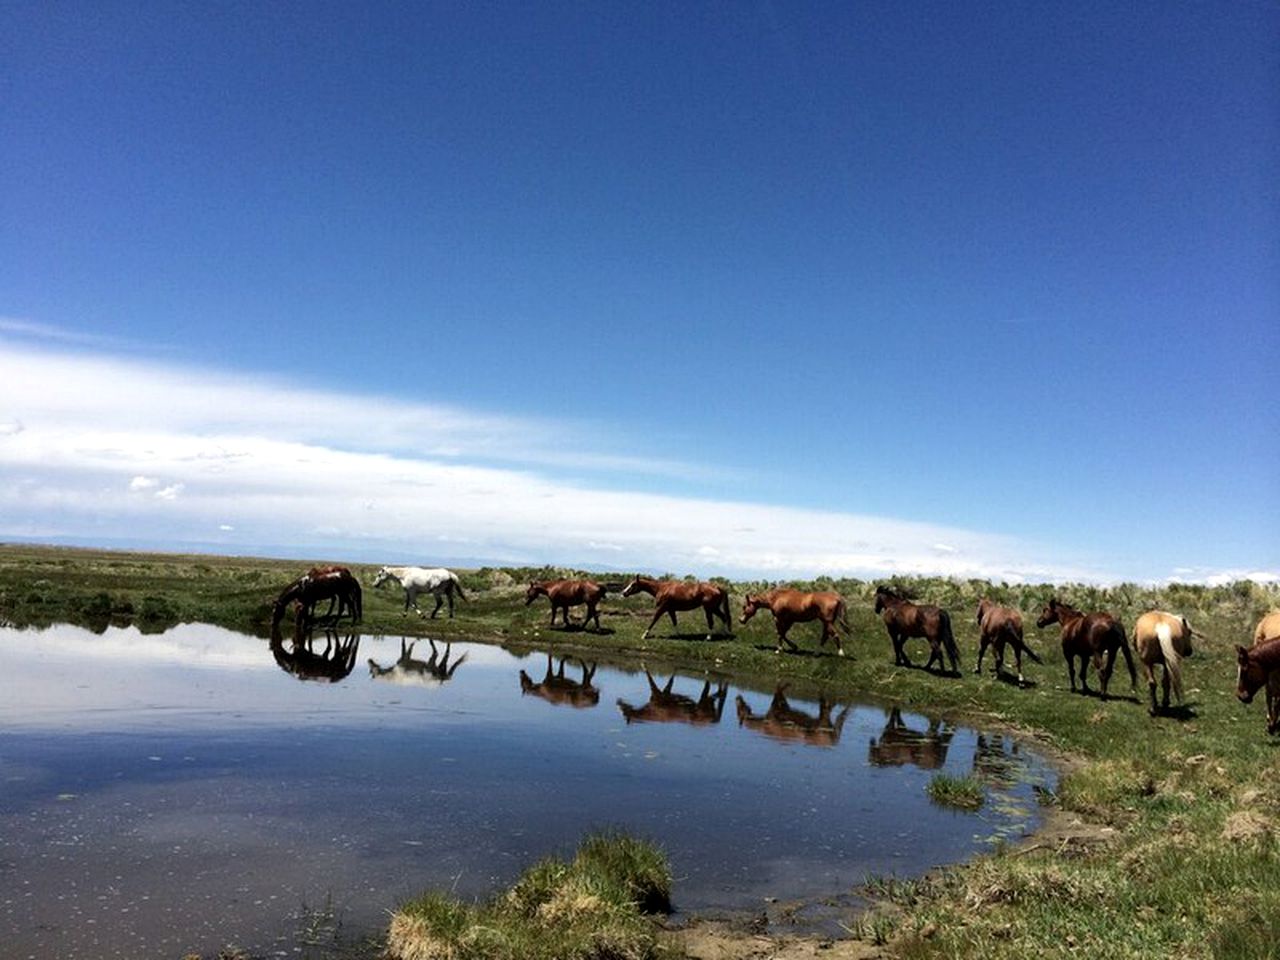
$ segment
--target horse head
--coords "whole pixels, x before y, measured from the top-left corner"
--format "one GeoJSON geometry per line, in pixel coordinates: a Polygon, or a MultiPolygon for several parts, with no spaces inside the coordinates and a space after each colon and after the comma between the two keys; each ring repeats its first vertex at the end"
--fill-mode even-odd
{"type": "Polygon", "coordinates": [[[1060,603],[1053,597],[1043,609],[1036,622],[1038,628],[1043,628],[1053,623],[1060,622],[1060,607],[1064,606],[1060,603]]]}
{"type": "Polygon", "coordinates": [[[543,584],[531,581],[527,588],[525,602],[527,606],[533,602],[538,596],[547,594],[547,587],[543,584]]]}
{"type": "Polygon", "coordinates": [[[743,611],[740,620],[741,624],[746,624],[755,614],[760,607],[767,606],[760,597],[754,596],[750,594],[745,594],[743,602],[743,611]]]}
{"type": "Polygon", "coordinates": [[[388,567],[384,566],[379,569],[372,582],[371,587],[376,588],[386,581],[395,578],[388,567]]]}
{"type": "Polygon", "coordinates": [[[1237,697],[1242,703],[1249,704],[1258,690],[1266,684],[1268,672],[1264,666],[1254,658],[1250,656],[1250,650],[1240,646],[1236,646],[1238,671],[1237,676],[1237,697]]]}
{"type": "Polygon", "coordinates": [[[636,577],[631,579],[621,591],[621,596],[625,598],[631,596],[640,591],[639,577],[636,577]]]}

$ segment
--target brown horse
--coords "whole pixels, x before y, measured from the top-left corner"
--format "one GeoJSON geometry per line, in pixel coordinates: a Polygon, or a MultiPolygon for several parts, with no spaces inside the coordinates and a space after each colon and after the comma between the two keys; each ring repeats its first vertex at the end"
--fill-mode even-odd
{"type": "Polygon", "coordinates": [[[1043,663],[1033,650],[1025,644],[1021,613],[1015,609],[1000,606],[986,597],[978,603],[977,620],[980,630],[980,646],[975,673],[980,675],[982,660],[989,645],[994,647],[996,677],[1002,676],[1005,646],[1011,646],[1015,655],[1018,684],[1025,684],[1022,668],[1022,655],[1024,651],[1033,662],[1043,663]]]}
{"type": "Polygon", "coordinates": [[[930,669],[936,661],[940,670],[944,667],[943,648],[950,659],[952,673],[960,674],[959,654],[952,630],[949,613],[944,609],[931,605],[917,605],[891,588],[881,585],[875,589],[875,612],[881,615],[894,646],[895,665],[913,666],[905,651],[905,640],[912,637],[925,637],[931,645],[931,655],[924,669],[930,669]]]}
{"type": "Polygon", "coordinates": [[[569,607],[586,604],[587,609],[583,624],[584,630],[594,618],[597,632],[601,630],[597,605],[606,593],[605,589],[593,581],[587,580],[569,580],[565,579],[530,583],[526,592],[526,606],[539,596],[547,596],[551,605],[550,627],[555,627],[557,609],[563,611],[563,625],[566,629],[570,626],[569,607]]]}
{"type": "Polygon", "coordinates": [[[1068,668],[1072,691],[1076,693],[1075,657],[1080,659],[1080,684],[1082,693],[1088,694],[1086,672],[1091,659],[1101,678],[1101,697],[1105,700],[1117,652],[1123,652],[1130,674],[1132,687],[1136,693],[1136,672],[1123,626],[1110,614],[1103,612],[1084,614],[1054,598],[1044,607],[1036,625],[1041,628],[1056,622],[1061,625],[1062,649],[1068,668]],[[1104,652],[1106,656],[1105,666],[1102,661],[1104,652]]]}
{"type": "Polygon", "coordinates": [[[835,704],[828,701],[824,695],[820,695],[817,715],[813,716],[792,707],[785,696],[787,684],[781,683],[776,686],[769,708],[764,715],[755,715],[741,694],[735,698],[739,725],[757,730],[771,739],[786,743],[799,742],[822,747],[833,747],[837,745],[850,709],[847,705],[833,721],[831,713],[835,704]]]}
{"type": "Polygon", "coordinates": [[[1150,697],[1149,713],[1154,717],[1157,713],[1155,666],[1162,666],[1162,710],[1169,710],[1171,686],[1180,704],[1183,698],[1181,671],[1181,660],[1192,655],[1192,637],[1196,634],[1185,618],[1160,611],[1151,611],[1141,615],[1135,623],[1133,634],[1134,647],[1147,679],[1150,697]]]}
{"type": "Polygon", "coordinates": [[[352,622],[358,622],[362,615],[362,592],[359,582],[346,567],[330,566],[314,568],[285,587],[273,603],[271,631],[274,637],[290,604],[295,605],[295,638],[300,639],[314,624],[335,622],[344,616],[349,616],[352,622]],[[316,604],[325,600],[331,601],[328,612],[320,618],[313,616],[316,604]],[[338,610],[334,615],[335,602],[338,610]]]}
{"type": "Polygon", "coordinates": [[[719,723],[727,696],[728,684],[718,680],[716,691],[712,694],[710,678],[705,680],[700,694],[697,699],[685,695],[671,693],[675,675],[671,676],[663,687],[659,687],[646,666],[645,672],[650,692],[649,702],[640,707],[634,707],[621,699],[617,699],[617,704],[627,723],[638,722],[682,722],[697,726],[719,723]]]}
{"type": "Polygon", "coordinates": [[[622,597],[629,597],[638,592],[645,592],[655,597],[655,612],[641,639],[647,639],[652,628],[665,613],[670,616],[673,630],[678,627],[676,612],[703,608],[707,623],[707,640],[713,639],[714,617],[721,619],[727,632],[732,636],[732,630],[728,591],[717,585],[705,582],[692,583],[637,576],[622,590],[622,597]]]}
{"type": "Polygon", "coordinates": [[[844,600],[839,594],[832,592],[807,592],[786,588],[777,588],[758,595],[746,594],[740,623],[746,624],[761,607],[773,612],[778,639],[777,652],[781,654],[784,641],[793,652],[800,648],[786,636],[793,623],[820,620],[823,628],[820,644],[824,646],[828,638],[834,639],[839,656],[845,655],[841,639],[835,628],[837,622],[846,633],[850,632],[844,600]]]}
{"type": "Polygon", "coordinates": [[[591,683],[597,668],[594,662],[589,668],[584,660],[579,660],[583,675],[581,682],[565,678],[566,657],[561,657],[558,670],[553,672],[552,655],[547,653],[547,663],[544,678],[536,684],[526,671],[521,669],[519,675],[522,695],[532,695],[557,705],[568,705],[575,708],[586,708],[598,705],[601,692],[591,683]]]}
{"type": "Polygon", "coordinates": [[[313,635],[308,631],[304,637],[293,641],[291,650],[286,651],[283,640],[274,632],[269,644],[274,659],[281,668],[298,679],[336,683],[346,678],[352,672],[358,651],[359,639],[354,633],[341,639],[333,632],[326,630],[324,634],[326,642],[323,653],[315,652],[313,635]]]}
{"type": "Polygon", "coordinates": [[[868,749],[868,759],[873,765],[882,767],[911,765],[924,770],[940,769],[944,765],[955,730],[951,725],[937,718],[929,718],[927,729],[918,730],[907,725],[902,717],[900,707],[891,707],[885,725],[879,737],[870,739],[868,749]]]}
{"type": "Polygon", "coordinates": [[[1242,703],[1249,704],[1258,690],[1266,685],[1267,719],[1267,734],[1280,733],[1280,637],[1263,641],[1249,649],[1240,646],[1236,646],[1238,671],[1237,676],[1237,697],[1242,703]]]}
{"type": "Polygon", "coordinates": [[[1266,640],[1280,637],[1280,609],[1268,613],[1261,619],[1255,629],[1253,645],[1257,646],[1266,640]]]}

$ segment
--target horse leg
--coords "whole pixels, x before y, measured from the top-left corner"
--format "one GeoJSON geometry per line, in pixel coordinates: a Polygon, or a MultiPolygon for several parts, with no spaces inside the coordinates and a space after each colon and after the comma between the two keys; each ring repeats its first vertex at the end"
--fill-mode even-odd
{"type": "Polygon", "coordinates": [[[452,583],[448,583],[444,592],[448,603],[448,616],[451,620],[454,616],[454,610],[453,587],[452,583]]]}
{"type": "Polygon", "coordinates": [[[703,608],[707,624],[707,635],[706,639],[709,641],[713,639],[714,622],[712,608],[704,605],[703,608]]]}
{"type": "Polygon", "coordinates": [[[824,645],[828,635],[832,638],[836,646],[838,656],[845,657],[845,652],[843,649],[842,640],[835,628],[833,621],[823,621],[824,630],[823,641],[824,645]]]}
{"type": "Polygon", "coordinates": [[[780,620],[776,620],[776,627],[778,635],[778,643],[776,653],[783,653],[782,645],[785,641],[791,651],[798,651],[799,647],[786,636],[792,624],[780,620]]]}
{"type": "MultiPolygon", "coordinates": [[[[990,640],[984,636],[980,641],[980,647],[977,659],[977,665],[974,672],[977,676],[981,674],[981,664],[987,648],[990,644],[990,640]]],[[[999,674],[1000,670],[1000,662],[997,654],[996,667],[996,673],[999,674]]]]}
{"type": "Polygon", "coordinates": [[[1077,692],[1076,677],[1076,667],[1075,662],[1076,658],[1074,654],[1066,653],[1065,658],[1070,678],[1071,692],[1073,693],[1077,692]]]}
{"type": "Polygon", "coordinates": [[[443,604],[443,598],[440,593],[434,593],[435,605],[429,619],[435,619],[439,610],[443,604]]]}
{"type": "MultiPolygon", "coordinates": [[[[1025,684],[1022,667],[1022,647],[1014,645],[1014,650],[1018,682],[1020,686],[1025,684]]],[[[999,671],[999,660],[996,667],[999,671]]]]}
{"type": "Polygon", "coordinates": [[[1162,704],[1163,710],[1167,712],[1170,706],[1170,699],[1171,679],[1168,664],[1163,666],[1162,677],[1162,704]]]}
{"type": "Polygon", "coordinates": [[[1101,683],[1101,699],[1106,700],[1108,687],[1110,678],[1113,671],[1114,663],[1117,651],[1113,648],[1108,653],[1104,664],[1100,671],[1101,683]]]}
{"type": "Polygon", "coordinates": [[[595,622],[596,632],[601,632],[602,628],[600,623],[599,614],[596,603],[592,602],[587,604],[587,613],[584,619],[584,631],[588,622],[594,619],[595,622]]]}

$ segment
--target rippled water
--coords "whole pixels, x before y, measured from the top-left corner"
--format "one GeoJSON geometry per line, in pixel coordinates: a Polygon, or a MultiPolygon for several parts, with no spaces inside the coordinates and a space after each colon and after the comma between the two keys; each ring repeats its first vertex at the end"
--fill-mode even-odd
{"type": "Polygon", "coordinates": [[[767,897],[815,896],[846,891],[869,873],[914,874],[1035,826],[1030,784],[1049,776],[1043,764],[1010,740],[889,708],[836,704],[741,687],[728,678],[656,675],[599,666],[583,685],[590,663],[553,661],[474,644],[441,645],[434,660],[427,640],[407,650],[399,638],[318,639],[310,651],[270,650],[266,641],[203,625],[186,625],[154,637],[114,627],[101,636],[71,627],[0,634],[0,926],[7,958],[171,958],[233,942],[258,951],[288,953],[297,927],[316,911],[337,913],[350,931],[382,927],[389,907],[431,885],[483,897],[546,853],[568,854],[588,828],[619,826],[661,842],[673,860],[677,908],[685,913],[757,908],[767,897]],[[930,805],[924,787],[936,772],[980,774],[993,793],[983,811],[968,815],[930,805]]]}

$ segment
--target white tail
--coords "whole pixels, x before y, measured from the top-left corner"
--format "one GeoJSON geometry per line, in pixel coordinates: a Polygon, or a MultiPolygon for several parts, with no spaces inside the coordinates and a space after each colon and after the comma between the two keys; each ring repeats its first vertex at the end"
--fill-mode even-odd
{"type": "Polygon", "coordinates": [[[1170,678],[1173,690],[1180,704],[1183,699],[1183,693],[1181,673],[1181,664],[1182,656],[1177,650],[1173,641],[1172,630],[1169,624],[1162,622],[1157,625],[1155,630],[1160,646],[1166,670],[1170,678]]]}

